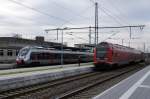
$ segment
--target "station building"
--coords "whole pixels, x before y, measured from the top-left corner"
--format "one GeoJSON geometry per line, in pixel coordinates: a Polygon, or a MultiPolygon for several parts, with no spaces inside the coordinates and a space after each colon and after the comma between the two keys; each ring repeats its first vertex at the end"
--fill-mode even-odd
{"type": "Polygon", "coordinates": [[[61,43],[57,43],[44,41],[44,37],[41,37],[39,36],[35,38],[35,40],[30,39],[26,39],[13,37],[0,37],[0,63],[10,63],[15,62],[16,57],[20,49],[26,46],[37,46],[50,47],[57,46],[61,46],[61,43]]]}
{"type": "Polygon", "coordinates": [[[90,50],[91,50],[92,53],[94,46],[95,48],[95,44],[92,44],[84,43],[82,44],[74,44],[75,47],[79,48],[83,49],[81,48],[86,48],[90,50]]]}

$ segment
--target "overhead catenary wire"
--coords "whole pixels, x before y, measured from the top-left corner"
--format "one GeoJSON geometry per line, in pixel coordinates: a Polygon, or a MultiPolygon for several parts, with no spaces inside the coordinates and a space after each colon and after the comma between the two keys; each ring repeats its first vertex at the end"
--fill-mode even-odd
{"type": "MultiPolygon", "coordinates": [[[[81,14],[82,15],[87,12],[87,11],[93,7],[95,6],[93,5],[91,6],[86,8],[79,13],[79,16],[81,14]]],[[[69,20],[71,23],[73,19],[76,19],[74,18],[69,19],[69,20]]],[[[69,23],[67,22],[64,23],[60,26],[64,26],[62,25],[69,23]]],[[[84,19],[85,19],[85,18],[84,17],[84,19]]]]}
{"type": "MultiPolygon", "coordinates": [[[[110,28],[123,28],[136,27],[145,27],[145,25],[132,25],[128,26],[112,26],[102,27],[98,27],[99,29],[110,28]]],[[[79,29],[90,29],[88,28],[90,27],[80,27],[76,28],[68,27],[64,27],[66,28],[62,28],[50,29],[45,29],[45,31],[54,31],[58,29],[59,30],[71,30],[76,29],[74,30],[79,29]]],[[[96,27],[92,27],[92,25],[90,28],[94,28],[96,27]]]]}
{"type": "MultiPolygon", "coordinates": [[[[32,7],[29,6],[21,3],[13,0],[9,0],[9,1],[22,6],[26,8],[30,9],[39,13],[50,17],[54,19],[55,19],[66,22],[67,23],[71,23],[72,24],[70,21],[66,20],[60,18],[49,14],[41,11],[32,7]]],[[[85,39],[84,39],[80,37],[80,39],[85,40],[85,39]]],[[[86,10],[87,12],[87,9],[86,10]]],[[[86,40],[86,41],[87,41],[88,40],[86,40]]]]}
{"type": "MultiPolygon", "coordinates": [[[[90,2],[94,3],[96,5],[95,7],[97,7],[97,8],[95,8],[95,45],[96,45],[96,43],[98,43],[98,38],[100,37],[98,35],[99,33],[98,33],[98,30],[99,29],[98,26],[96,26],[98,23],[97,21],[98,21],[98,19],[99,17],[98,17],[98,9],[100,9],[99,11],[101,11],[101,10],[99,6],[97,6],[98,3],[93,1],[93,0],[90,0],[90,2]],[[97,12],[96,12],[97,11],[97,12]],[[97,14],[97,15],[96,15],[97,14]],[[98,17],[98,18],[97,18],[98,17]],[[97,37],[96,37],[97,36],[97,37]]],[[[105,9],[102,9],[104,13],[114,19],[113,19],[115,22],[119,23],[119,25],[122,25],[122,23],[121,23],[113,16],[112,15],[105,11],[105,9]]]]}
{"type": "MultiPolygon", "coordinates": [[[[112,16],[112,13],[111,13],[112,12],[107,9],[103,7],[103,9],[102,9],[105,12],[105,14],[108,14],[108,15],[112,16],[113,19],[114,19],[114,21],[116,21],[118,24],[122,25],[122,23],[119,22],[123,20],[121,19],[118,16],[112,16]],[[106,13],[109,12],[109,13],[106,13]],[[110,13],[110,14],[109,13],[110,13]],[[119,20],[120,20],[120,21],[119,20]]],[[[126,28],[125,29],[127,29],[129,33],[129,37],[130,37],[130,39],[132,39],[131,35],[132,33],[131,33],[131,27],[129,26],[129,29],[126,28]]],[[[142,26],[138,26],[142,30],[144,26],[145,27],[145,25],[142,26]]],[[[125,22],[122,22],[125,23],[125,22]]],[[[133,28],[133,27],[132,27],[133,28]]]]}
{"type": "MultiPolygon", "coordinates": [[[[100,8],[98,5],[98,9],[101,9],[98,11],[103,11],[104,13],[110,17],[117,23],[120,25],[124,25],[117,19],[121,19],[119,18],[118,17],[113,15],[111,12],[112,11],[107,10],[106,8],[102,7],[100,8]],[[117,18],[116,19],[116,17],[117,17],[117,18]]],[[[91,0],[88,1],[93,2],[91,3],[95,4],[95,1],[91,0]]]]}
{"type": "Polygon", "coordinates": [[[113,21],[114,21],[120,25],[122,26],[124,24],[120,23],[121,22],[117,20],[119,19],[115,19],[117,18],[107,12],[104,8],[100,8],[102,9],[98,8],[105,13],[107,15],[113,19],[113,21]]]}
{"type": "MultiPolygon", "coordinates": [[[[106,11],[104,11],[105,13],[106,14],[112,17],[114,18],[112,19],[115,19],[117,22],[118,23],[121,25],[123,25],[116,19],[115,18],[116,17],[114,17],[106,12],[106,11]]],[[[93,0],[90,0],[90,2],[95,3],[93,0]]]]}
{"type": "MultiPolygon", "coordinates": [[[[80,12],[82,13],[78,13],[66,7],[65,7],[53,0],[52,0],[53,4],[60,8],[64,9],[65,10],[69,13],[73,13],[72,14],[83,19],[85,19],[89,20],[89,18],[84,16],[83,15],[83,11],[80,12]]],[[[91,8],[89,7],[87,7],[84,11],[84,12],[87,11],[88,8],[91,8]]]]}
{"type": "Polygon", "coordinates": [[[66,34],[76,37],[85,41],[89,41],[81,37],[77,36],[76,36],[72,34],[74,32],[69,32],[71,33],[67,32],[66,34]]]}
{"type": "MultiPolygon", "coordinates": [[[[82,11],[80,12],[83,16],[83,12],[84,13],[88,11],[88,9],[90,9],[96,5],[91,5],[93,6],[88,7],[82,11]]],[[[88,41],[82,37],[79,37],[72,34],[72,36],[76,37],[85,41],[88,41]]],[[[63,23],[66,24],[67,24],[67,22],[63,23]]],[[[68,20],[71,21],[73,19],[68,20]]],[[[71,34],[65,33],[69,35],[71,34]]],[[[79,12],[78,15],[80,15],[79,12]]]]}
{"type": "Polygon", "coordinates": [[[95,4],[95,1],[92,0],[88,0],[92,3],[95,4]]]}
{"type": "MultiPolygon", "coordinates": [[[[96,5],[91,5],[93,6],[88,7],[82,11],[81,10],[81,14],[86,13],[84,12],[88,11],[88,9],[89,9],[95,6],[96,5]]],[[[72,36],[76,37],[85,41],[88,41],[82,37],[80,37],[72,35],[72,36]]],[[[62,30],[59,28],[57,28],[57,30],[62,30]]],[[[44,30],[47,31],[49,31],[49,29],[44,30]]],[[[84,29],[82,28],[78,28],[79,29],[84,29]]],[[[71,21],[73,19],[68,20],[71,21]]],[[[64,24],[68,24],[66,23],[68,22],[64,23],[64,24]]],[[[74,28],[74,29],[78,29],[76,28],[74,28]]],[[[69,35],[71,34],[66,34],[69,35]]],[[[85,29],[87,29],[86,27],[85,29]]],[[[62,26],[63,26],[63,25],[62,24],[62,26]]],[[[67,28],[66,27],[66,29],[67,29],[67,28]]],[[[54,28],[54,30],[55,30],[55,29],[54,28]]],[[[73,28],[72,28],[72,29],[73,29],[73,28]]]]}
{"type": "MultiPolygon", "coordinates": [[[[84,17],[80,15],[82,14],[83,16],[83,13],[87,12],[88,10],[89,9],[93,7],[94,6],[96,5],[91,5],[93,6],[88,7],[82,11],[81,10],[81,14],[79,13],[77,15],[85,19],[87,19],[87,17],[84,17]]],[[[65,24],[69,23],[67,22],[65,22],[62,26],[65,24]]],[[[62,8],[67,9],[65,7],[61,6],[62,8]]],[[[81,39],[85,40],[86,39],[84,39],[80,37],[80,39],[81,39]]],[[[70,19],[69,22],[73,20],[71,19],[70,19]]],[[[56,5],[58,4],[56,3],[55,3],[56,5]]],[[[69,34],[68,33],[68,35],[69,35],[69,34]]],[[[88,40],[86,40],[86,41],[87,41],[88,40]]]]}
{"type": "Polygon", "coordinates": [[[41,14],[44,15],[45,15],[51,18],[65,22],[72,24],[72,23],[67,20],[61,18],[50,14],[42,11],[38,9],[31,7],[25,4],[21,3],[17,1],[11,0],[7,0],[9,1],[16,4],[24,7],[36,12],[41,14]]]}
{"type": "MultiPolygon", "coordinates": [[[[96,5],[92,5],[93,6],[87,7],[87,8],[80,12],[82,15],[89,10],[88,9],[90,9],[96,5]]],[[[67,24],[68,22],[66,22],[64,24],[61,25],[61,28],[64,24],[67,24]]],[[[58,30],[62,30],[63,29],[57,28],[57,32],[58,30]]],[[[73,18],[68,21],[72,21],[73,18]]],[[[47,29],[45,31],[49,31],[49,29],[47,29]]],[[[78,28],[78,29],[83,29],[83,28],[78,28]]],[[[83,39],[84,40],[81,36],[80,39],[83,39]]],[[[66,27],[66,30],[68,27],[66,27]]],[[[74,29],[77,29],[77,28],[74,28],[74,29]]],[[[87,29],[87,28],[84,28],[87,29]]],[[[53,29],[56,30],[56,29],[53,29]]],[[[57,34],[57,35],[59,35],[57,34]]],[[[72,29],[73,29],[73,28],[72,29]]],[[[69,34],[68,34],[69,35],[69,34]]],[[[58,36],[57,36],[58,37],[58,36]]],[[[87,41],[87,40],[86,41],[87,41]]]]}
{"type": "Polygon", "coordinates": [[[112,37],[113,36],[114,36],[119,33],[114,33],[112,34],[108,37],[101,42],[103,42],[112,37]]]}
{"type": "MultiPolygon", "coordinates": [[[[123,13],[122,12],[116,5],[114,5],[115,2],[110,1],[112,0],[106,0],[109,4],[111,6],[122,16],[118,16],[119,19],[123,20],[123,22],[127,23],[129,26],[129,23],[125,16],[127,16],[123,13]]],[[[109,12],[111,12],[110,10],[109,12]]],[[[105,7],[105,9],[106,9],[106,8],[105,7]]],[[[108,9],[107,10],[108,12],[108,9]]]]}
{"type": "Polygon", "coordinates": [[[106,8],[104,7],[102,7],[103,11],[104,9],[105,11],[106,12],[113,17],[119,22],[122,24],[123,22],[123,24],[126,23],[125,21],[120,18],[120,17],[115,15],[110,11],[106,8]]]}
{"type": "MultiPolygon", "coordinates": [[[[114,20],[112,21],[114,21],[120,25],[122,25],[120,26],[124,25],[124,23],[126,23],[124,20],[121,20],[123,19],[118,16],[112,14],[112,12],[107,9],[103,7],[102,6],[101,9],[99,8],[101,7],[98,7],[100,10],[98,11],[101,11],[102,10],[104,14],[105,14],[111,18],[114,20]],[[123,21],[123,24],[122,23],[123,21]]],[[[92,0],[88,0],[93,3],[95,2],[92,0]]],[[[127,24],[128,24],[129,23],[127,23],[127,24]]],[[[129,26],[129,28],[130,28],[130,27],[129,26]]],[[[130,32],[130,34],[131,34],[131,33],[130,32]]]]}
{"type": "MultiPolygon", "coordinates": [[[[105,11],[105,9],[102,9],[105,14],[112,18],[114,18],[112,19],[120,25],[122,25],[121,21],[120,23],[119,20],[116,19],[116,16],[114,16],[105,11]]],[[[116,33],[113,33],[109,38],[112,36],[116,35],[116,33]]],[[[90,2],[95,3],[93,0],[89,0],[90,2]]],[[[98,7],[98,9],[100,9],[99,11],[101,11],[101,9],[98,7]]],[[[107,37],[104,41],[108,39],[107,37]]],[[[107,9],[107,11],[108,11],[108,10],[107,9]]],[[[97,32],[97,34],[98,34],[98,33],[97,32]]],[[[97,37],[98,39],[98,36],[97,37]]]]}
{"type": "MultiPolygon", "coordinates": [[[[70,21],[57,17],[47,13],[43,12],[38,9],[36,9],[27,5],[21,3],[13,0],[8,0],[19,5],[23,6],[27,8],[35,11],[44,15],[46,15],[54,19],[60,20],[64,22],[71,23],[72,24],[70,21]]],[[[106,12],[106,11],[105,10],[105,12],[106,12]]]]}
{"type": "MultiPolygon", "coordinates": [[[[24,7],[39,13],[50,17],[51,18],[56,19],[62,21],[64,21],[66,25],[66,23],[70,23],[73,25],[71,22],[70,22],[71,20],[70,21],[62,19],[62,18],[57,17],[52,15],[45,12],[43,12],[40,10],[29,6],[19,2],[12,0],[7,0],[9,1],[24,7]]],[[[90,7],[86,8],[87,9],[83,11],[88,11],[86,10],[90,7]]],[[[92,7],[93,7],[93,6],[92,5],[92,7]]],[[[83,12],[82,13],[83,15],[83,12]]],[[[79,14],[78,13],[78,15],[79,15],[79,14]]],[[[62,26],[63,26],[63,25],[62,24],[62,26]]],[[[81,39],[81,38],[80,37],[80,39],[81,39]]]]}

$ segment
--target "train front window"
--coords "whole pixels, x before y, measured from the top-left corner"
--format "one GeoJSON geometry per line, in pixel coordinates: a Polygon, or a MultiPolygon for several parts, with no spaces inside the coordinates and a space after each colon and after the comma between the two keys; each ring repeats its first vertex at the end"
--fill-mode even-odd
{"type": "Polygon", "coordinates": [[[24,56],[28,53],[29,49],[25,48],[27,49],[22,49],[20,52],[19,56],[24,56]]]}
{"type": "Polygon", "coordinates": [[[96,50],[97,54],[96,52],[97,56],[97,58],[105,58],[107,53],[107,49],[109,48],[105,47],[101,46],[103,47],[97,47],[96,50]]]}

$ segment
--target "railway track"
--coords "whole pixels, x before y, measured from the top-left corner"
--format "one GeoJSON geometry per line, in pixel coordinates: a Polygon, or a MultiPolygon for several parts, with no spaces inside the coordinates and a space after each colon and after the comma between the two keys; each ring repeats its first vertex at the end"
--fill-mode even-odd
{"type": "Polygon", "coordinates": [[[88,73],[75,76],[65,78],[49,82],[39,84],[26,87],[19,88],[15,89],[2,92],[0,92],[0,99],[8,99],[12,98],[10,99],[14,98],[27,94],[32,93],[36,91],[44,89],[49,87],[53,87],[61,84],[65,84],[69,82],[75,81],[76,80],[85,78],[99,74],[101,73],[99,72],[91,72],[93,73],[88,73]]]}
{"type": "Polygon", "coordinates": [[[59,97],[59,99],[90,99],[96,95],[100,93],[114,85],[122,80],[126,78],[130,75],[131,75],[136,72],[140,70],[146,66],[142,64],[138,65],[137,67],[137,65],[133,67],[129,68],[131,67],[127,68],[129,67],[123,69],[123,71],[117,71],[116,70],[113,75],[109,75],[103,79],[100,79],[95,82],[91,84],[85,85],[87,86],[82,87],[77,90],[75,90],[69,93],[67,93],[59,97]],[[116,75],[115,73],[116,72],[116,75]]]}
{"type": "Polygon", "coordinates": [[[11,90],[3,92],[0,92],[0,99],[11,99],[15,98],[20,99],[55,99],[55,98],[60,99],[65,99],[73,96],[83,91],[90,89],[90,88],[98,85],[122,75],[132,71],[138,68],[138,66],[131,66],[127,67],[115,70],[102,72],[94,72],[80,75],[76,76],[70,77],[67,78],[54,81],[45,83],[43,84],[35,85],[27,87],[11,90]]]}

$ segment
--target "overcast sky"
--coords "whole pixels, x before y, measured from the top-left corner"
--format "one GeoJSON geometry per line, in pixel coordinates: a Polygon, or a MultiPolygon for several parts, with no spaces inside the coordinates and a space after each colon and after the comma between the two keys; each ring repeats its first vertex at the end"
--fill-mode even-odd
{"type": "MultiPolygon", "coordinates": [[[[132,33],[132,38],[136,38],[131,40],[131,46],[137,48],[142,49],[145,41],[147,48],[150,47],[149,42],[150,34],[150,12],[149,14],[150,9],[150,5],[149,0],[92,0],[78,0],[0,0],[0,36],[11,36],[16,33],[22,34],[26,38],[33,38],[38,35],[45,36],[46,40],[51,41],[56,41],[56,32],[51,32],[48,34],[46,34],[43,29],[63,27],[71,27],[94,26],[94,6],[93,2],[98,2],[99,6],[99,26],[113,26],[134,25],[147,25],[142,32],[139,28],[132,28],[133,35],[132,33]]],[[[99,39],[101,41],[107,41],[120,44],[124,41],[124,45],[129,45],[129,29],[128,28],[124,29],[103,29],[98,31],[100,32],[99,39]]],[[[88,30],[76,31],[65,31],[64,38],[64,42],[66,42],[70,45],[73,45],[75,43],[88,43],[88,30]],[[71,32],[75,32],[71,35],[67,35],[71,32]]],[[[59,36],[59,42],[61,41],[59,36]]],[[[93,38],[92,41],[93,43],[93,38]]]]}

